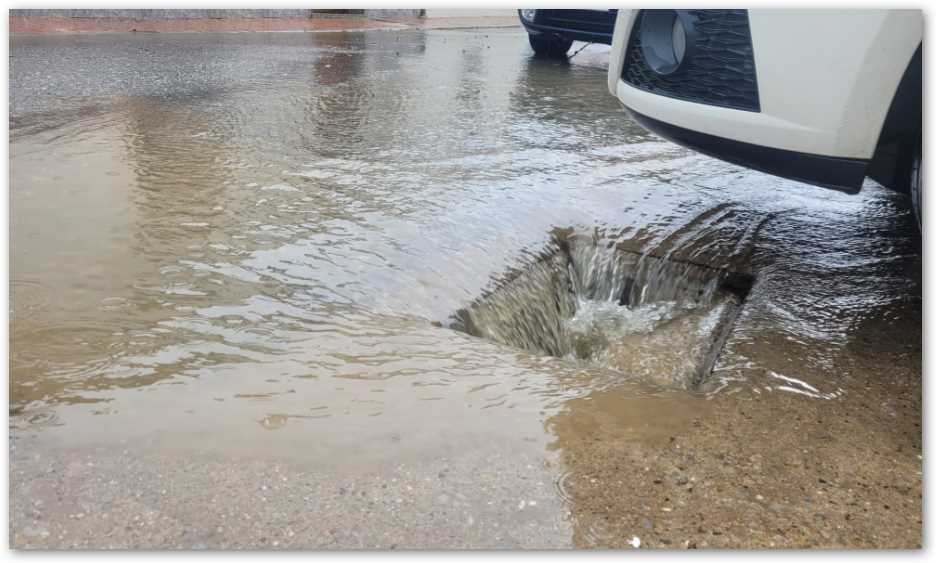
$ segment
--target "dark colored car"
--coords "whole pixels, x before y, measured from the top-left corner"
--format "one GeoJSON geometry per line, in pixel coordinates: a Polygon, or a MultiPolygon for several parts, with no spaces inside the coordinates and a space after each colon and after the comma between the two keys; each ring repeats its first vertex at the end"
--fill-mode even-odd
{"type": "Polygon", "coordinates": [[[537,55],[553,57],[565,57],[574,40],[592,43],[611,44],[617,14],[617,10],[595,10],[583,9],[579,10],[547,9],[538,10],[530,9],[518,10],[521,21],[528,33],[530,45],[537,55]]]}

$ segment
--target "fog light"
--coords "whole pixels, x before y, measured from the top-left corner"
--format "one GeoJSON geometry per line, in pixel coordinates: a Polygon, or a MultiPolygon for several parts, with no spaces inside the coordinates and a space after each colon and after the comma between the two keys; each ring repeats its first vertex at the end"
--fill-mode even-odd
{"type": "Polygon", "coordinates": [[[533,22],[536,14],[537,10],[533,9],[521,9],[520,12],[523,19],[529,22],[533,22]]]}
{"type": "Polygon", "coordinates": [[[640,25],[638,32],[641,45],[641,51],[648,66],[659,75],[667,75],[672,74],[681,68],[690,55],[693,44],[692,36],[693,30],[689,18],[680,11],[674,10],[643,10],[640,25]]]}

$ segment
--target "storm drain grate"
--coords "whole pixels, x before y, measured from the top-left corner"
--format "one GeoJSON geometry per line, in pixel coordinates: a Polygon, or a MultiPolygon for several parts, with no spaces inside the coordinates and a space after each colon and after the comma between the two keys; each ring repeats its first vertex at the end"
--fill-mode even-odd
{"type": "Polygon", "coordinates": [[[753,278],[747,274],[686,261],[643,254],[605,243],[586,233],[557,234],[551,248],[535,263],[508,276],[492,290],[452,316],[450,328],[505,345],[536,353],[606,366],[631,377],[696,390],[707,378],[752,286],[753,278]]]}

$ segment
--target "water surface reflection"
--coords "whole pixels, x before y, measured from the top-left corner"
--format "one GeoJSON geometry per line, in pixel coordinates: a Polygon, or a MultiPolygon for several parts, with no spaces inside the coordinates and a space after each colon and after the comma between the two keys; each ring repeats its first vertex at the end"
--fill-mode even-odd
{"type": "Polygon", "coordinates": [[[906,201],[871,184],[857,197],[808,188],[711,160],[651,137],[629,120],[606,91],[605,69],[587,58],[563,65],[529,58],[515,29],[311,34],[14,37],[11,44],[11,407],[18,436],[37,436],[53,445],[136,443],[146,448],[287,457],[341,467],[476,450],[528,452],[532,456],[572,455],[596,425],[652,441],[706,409],[702,398],[628,383],[626,374],[511,349],[436,326],[511,272],[535,260],[556,228],[579,228],[637,252],[679,257],[752,272],[758,280],[704,392],[766,392],[786,386],[831,398],[850,387],[842,362],[862,321],[919,301],[919,261],[906,201]]]}

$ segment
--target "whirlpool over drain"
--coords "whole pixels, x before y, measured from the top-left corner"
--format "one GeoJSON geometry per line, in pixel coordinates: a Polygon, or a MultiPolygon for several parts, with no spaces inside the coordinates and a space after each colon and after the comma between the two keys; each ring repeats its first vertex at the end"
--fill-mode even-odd
{"type": "Polygon", "coordinates": [[[449,327],[468,334],[537,353],[601,365],[635,378],[688,389],[697,389],[708,376],[754,280],[749,275],[708,266],[624,250],[616,245],[603,244],[589,233],[558,232],[550,249],[530,267],[515,273],[493,290],[454,314],[449,327]]]}

